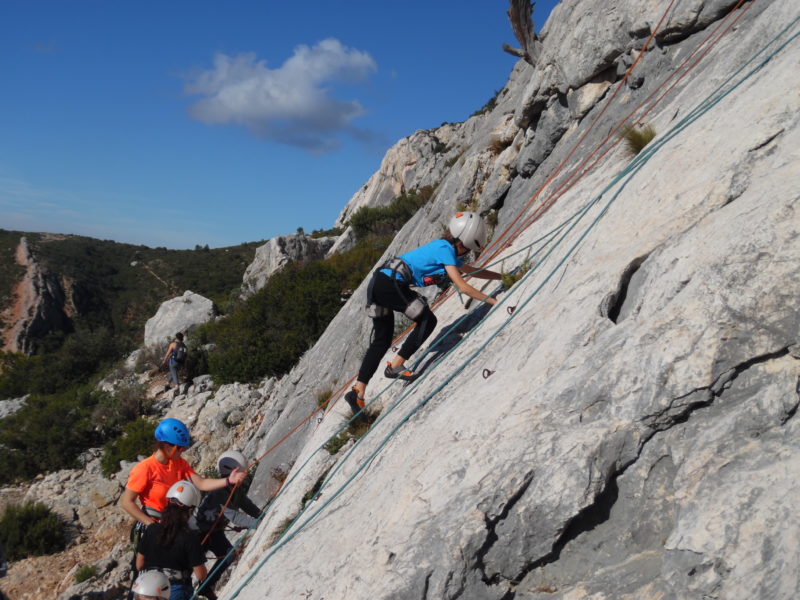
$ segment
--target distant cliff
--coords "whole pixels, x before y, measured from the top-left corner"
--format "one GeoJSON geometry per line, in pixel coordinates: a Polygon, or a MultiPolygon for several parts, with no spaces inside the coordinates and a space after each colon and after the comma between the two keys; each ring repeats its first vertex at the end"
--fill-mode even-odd
{"type": "Polygon", "coordinates": [[[72,326],[71,317],[79,314],[79,310],[75,305],[75,297],[71,283],[43,270],[34,257],[26,237],[19,238],[19,244],[15,253],[15,262],[25,270],[22,279],[13,286],[10,296],[11,304],[3,311],[2,318],[5,325],[3,333],[3,350],[29,354],[34,351],[36,340],[53,331],[69,331],[72,326]]]}
{"type": "MultiPolygon", "coordinates": [[[[2,331],[3,349],[28,354],[34,352],[49,334],[64,335],[81,326],[90,328],[103,327],[120,337],[141,342],[144,322],[153,315],[161,302],[190,288],[222,304],[239,296],[229,297],[230,291],[238,288],[247,265],[252,261],[258,242],[228,248],[184,250],[171,250],[126,244],[78,236],[0,231],[6,264],[0,270],[2,331]]],[[[52,340],[44,349],[52,349],[52,340]]]]}

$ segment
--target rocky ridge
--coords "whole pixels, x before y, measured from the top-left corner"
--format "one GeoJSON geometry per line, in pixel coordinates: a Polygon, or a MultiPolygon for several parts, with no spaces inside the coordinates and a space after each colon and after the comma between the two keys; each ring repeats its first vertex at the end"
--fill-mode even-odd
{"type": "Polygon", "coordinates": [[[338,240],[336,236],[326,236],[318,238],[313,238],[302,233],[279,236],[271,239],[263,245],[258,247],[254,259],[245,272],[241,289],[241,298],[247,298],[251,296],[264,286],[271,276],[290,262],[322,259],[331,249],[338,240]]]}

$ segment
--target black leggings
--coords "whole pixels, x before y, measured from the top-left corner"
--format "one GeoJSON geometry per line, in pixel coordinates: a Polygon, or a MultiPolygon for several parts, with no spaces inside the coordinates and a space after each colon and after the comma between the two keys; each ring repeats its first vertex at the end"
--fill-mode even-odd
{"type": "MultiPolygon", "coordinates": [[[[394,315],[392,311],[386,316],[373,318],[373,329],[371,341],[363,359],[358,376],[358,381],[367,384],[378,368],[382,357],[390,347],[394,332],[394,315]]],[[[373,287],[373,301],[379,305],[402,313],[410,302],[416,298],[417,294],[410,289],[407,283],[399,281],[394,282],[390,276],[380,272],[376,272],[373,287]]],[[[415,320],[416,326],[406,339],[398,353],[402,358],[407,359],[423,344],[433,331],[437,323],[437,318],[427,305],[420,316],[415,320]]]]}
{"type": "Polygon", "coordinates": [[[217,558],[213,568],[209,572],[217,570],[204,581],[203,591],[213,591],[217,582],[227,568],[232,564],[236,557],[235,553],[228,554],[232,547],[225,534],[222,525],[220,529],[216,529],[210,534],[206,543],[203,547],[204,551],[211,550],[217,558]]]}

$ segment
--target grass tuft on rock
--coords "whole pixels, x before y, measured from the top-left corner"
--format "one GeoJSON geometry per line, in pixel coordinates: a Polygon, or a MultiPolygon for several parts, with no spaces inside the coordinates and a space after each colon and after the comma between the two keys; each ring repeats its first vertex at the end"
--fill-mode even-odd
{"type": "Polygon", "coordinates": [[[644,148],[656,135],[656,129],[651,125],[633,125],[624,130],[621,136],[623,140],[626,153],[630,158],[634,157],[640,153],[644,148]]]}

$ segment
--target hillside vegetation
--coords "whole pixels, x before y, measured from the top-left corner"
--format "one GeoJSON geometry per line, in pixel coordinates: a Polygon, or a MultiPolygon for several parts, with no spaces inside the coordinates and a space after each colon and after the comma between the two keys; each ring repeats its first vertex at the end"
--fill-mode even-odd
{"type": "MultiPolygon", "coordinates": [[[[394,233],[423,202],[415,200],[404,216],[393,215],[394,224],[386,225],[379,214],[380,227],[362,226],[360,240],[353,249],[325,260],[292,263],[271,277],[266,286],[245,302],[237,300],[242,274],[252,258],[257,243],[214,250],[202,247],[187,252],[122,244],[77,236],[56,236],[4,231],[1,239],[10,253],[24,234],[43,269],[70,281],[83,314],[74,320],[74,331],[54,331],[41,340],[34,356],[0,351],[0,399],[33,394],[17,414],[0,421],[0,484],[29,479],[37,474],[75,466],[82,451],[106,444],[105,470],[112,473],[120,458],[133,459],[141,447],[126,451],[120,435],[146,426],[140,418],[148,416],[151,408],[143,386],[124,386],[112,394],[95,390],[94,384],[118,364],[121,358],[141,340],[144,323],[164,300],[189,288],[215,300],[227,313],[227,318],[201,326],[191,337],[192,375],[209,372],[217,383],[252,381],[264,376],[280,376],[288,372],[306,350],[313,345],[340,308],[344,298],[362,281],[390,243],[394,233]],[[215,345],[211,353],[203,347],[210,342],[215,345]]],[[[11,274],[4,281],[13,287],[11,274]]]]}

